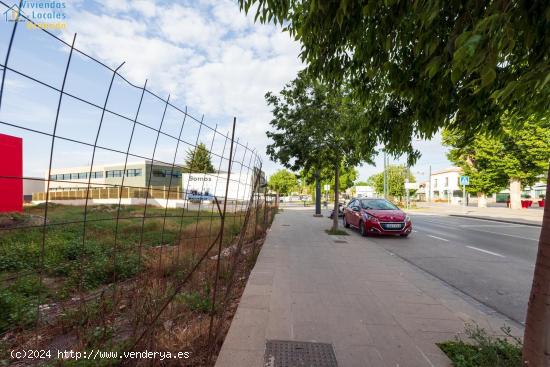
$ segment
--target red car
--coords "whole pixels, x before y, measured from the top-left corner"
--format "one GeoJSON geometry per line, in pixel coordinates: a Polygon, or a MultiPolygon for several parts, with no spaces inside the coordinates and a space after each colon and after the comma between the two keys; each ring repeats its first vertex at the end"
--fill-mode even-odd
{"type": "Polygon", "coordinates": [[[344,210],[343,221],[343,225],[348,228],[351,226],[358,228],[363,236],[370,234],[399,235],[406,238],[412,231],[412,222],[409,216],[392,203],[384,199],[358,198],[360,199],[352,199],[348,205],[344,210]]]}

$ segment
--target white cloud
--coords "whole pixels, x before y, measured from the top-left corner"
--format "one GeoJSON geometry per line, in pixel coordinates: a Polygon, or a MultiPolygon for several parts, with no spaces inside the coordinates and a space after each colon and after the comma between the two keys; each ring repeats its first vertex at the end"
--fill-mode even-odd
{"type": "Polygon", "coordinates": [[[268,91],[279,91],[290,81],[303,66],[298,58],[299,45],[277,27],[270,25],[255,24],[252,17],[241,13],[236,3],[229,0],[203,0],[173,4],[151,0],[107,0],[100,3],[101,14],[94,12],[83,2],[81,7],[75,6],[70,17],[70,32],[78,32],[77,47],[112,66],[116,66],[126,61],[121,73],[140,86],[147,77],[150,86],[161,95],[171,94],[178,101],[178,105],[187,104],[191,110],[205,115],[205,120],[213,123],[220,122],[225,130],[234,115],[238,120],[238,135],[251,146],[256,147],[267,167],[274,167],[265,156],[265,148],[268,143],[265,133],[272,116],[263,96],[268,91]]]}
{"type": "Polygon", "coordinates": [[[211,42],[218,42],[223,33],[223,31],[220,25],[209,21],[207,17],[202,14],[199,10],[190,7],[186,7],[179,5],[174,5],[165,8],[160,16],[160,28],[162,33],[169,41],[186,46],[191,45],[200,48],[205,48],[209,46],[211,42]]]}

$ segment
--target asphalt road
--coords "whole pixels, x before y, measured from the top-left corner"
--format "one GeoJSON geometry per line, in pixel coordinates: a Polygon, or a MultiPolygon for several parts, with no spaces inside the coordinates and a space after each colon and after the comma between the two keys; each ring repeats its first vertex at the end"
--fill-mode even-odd
{"type": "Polygon", "coordinates": [[[368,237],[373,241],[389,251],[415,265],[484,304],[517,322],[524,324],[525,317],[537,250],[540,227],[502,223],[492,221],[446,216],[411,214],[414,232],[407,238],[395,237],[368,237]]]}

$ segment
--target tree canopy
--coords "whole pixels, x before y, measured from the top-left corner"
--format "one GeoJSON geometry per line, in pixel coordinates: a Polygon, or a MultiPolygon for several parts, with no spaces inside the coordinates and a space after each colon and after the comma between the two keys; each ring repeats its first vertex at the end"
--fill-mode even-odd
{"type": "Polygon", "coordinates": [[[308,72],[337,85],[344,82],[349,85],[355,98],[362,101],[368,113],[369,124],[363,127],[364,133],[373,131],[389,153],[409,153],[410,163],[419,155],[412,148],[412,137],[430,138],[442,127],[459,127],[469,138],[481,131],[500,133],[500,117],[505,114],[520,121],[534,114],[545,114],[550,108],[550,5],[547,1],[469,0],[430,1],[364,0],[304,0],[299,2],[288,0],[239,0],[241,8],[246,11],[255,8],[257,20],[281,24],[302,46],[301,58],[308,64],[308,72]]]}
{"type": "Polygon", "coordinates": [[[374,155],[374,142],[366,140],[359,145],[354,138],[355,130],[366,123],[365,116],[363,109],[352,101],[343,88],[333,89],[301,73],[297,78],[285,86],[278,96],[270,92],[266,94],[266,101],[272,108],[273,119],[270,123],[273,129],[267,132],[267,136],[274,142],[267,147],[267,154],[275,161],[294,171],[328,168],[333,168],[342,164],[347,167],[352,167],[374,155]]]}
{"type": "MultiPolygon", "coordinates": [[[[407,194],[404,186],[407,178],[411,182],[416,182],[415,177],[409,173],[407,167],[403,165],[390,165],[386,167],[388,182],[388,192],[389,196],[401,199],[401,198],[407,194]]],[[[381,195],[384,191],[384,172],[381,172],[370,177],[368,181],[372,183],[375,192],[381,195]]]]}
{"type": "Polygon", "coordinates": [[[524,186],[533,184],[538,181],[548,168],[548,163],[550,159],[550,119],[546,117],[540,118],[531,117],[520,123],[516,122],[512,123],[509,119],[502,118],[503,133],[496,137],[479,134],[469,141],[467,145],[463,144],[464,137],[462,132],[456,130],[443,130],[443,143],[451,147],[448,156],[449,160],[463,169],[464,173],[470,176],[470,184],[466,189],[473,194],[479,192],[487,194],[497,192],[506,187],[510,180],[518,180],[524,186]]]}
{"type": "Polygon", "coordinates": [[[199,143],[195,149],[191,149],[187,150],[186,157],[184,165],[184,171],[191,173],[211,173],[216,172],[214,168],[211,161],[211,155],[204,143],[199,143]]]}
{"type": "MultiPolygon", "coordinates": [[[[354,180],[356,180],[358,176],[358,170],[354,167],[346,167],[342,164],[340,167],[340,173],[339,178],[341,189],[345,190],[346,189],[352,187],[354,184],[354,180]]],[[[335,177],[334,173],[334,169],[330,167],[326,167],[319,171],[322,188],[325,185],[329,185],[333,186],[335,177]]],[[[314,184],[315,180],[315,173],[313,169],[308,171],[302,170],[301,175],[305,180],[308,184],[314,184]]]]}
{"type": "Polygon", "coordinates": [[[281,169],[283,170],[279,170],[269,177],[268,183],[268,187],[272,190],[277,192],[282,195],[287,195],[291,193],[298,185],[298,181],[296,175],[286,169],[281,169]]]}

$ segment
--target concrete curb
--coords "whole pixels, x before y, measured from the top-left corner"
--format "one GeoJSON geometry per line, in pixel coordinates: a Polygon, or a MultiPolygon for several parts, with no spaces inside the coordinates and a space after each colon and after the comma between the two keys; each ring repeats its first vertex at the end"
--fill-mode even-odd
{"type": "Polygon", "coordinates": [[[491,217],[487,217],[470,215],[454,214],[449,214],[449,216],[467,218],[471,218],[484,220],[498,222],[514,224],[526,225],[527,226],[542,227],[542,224],[531,222],[514,220],[500,219],[495,218],[491,217]]]}

